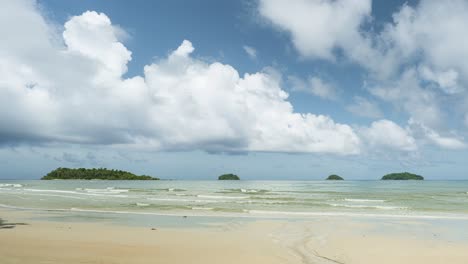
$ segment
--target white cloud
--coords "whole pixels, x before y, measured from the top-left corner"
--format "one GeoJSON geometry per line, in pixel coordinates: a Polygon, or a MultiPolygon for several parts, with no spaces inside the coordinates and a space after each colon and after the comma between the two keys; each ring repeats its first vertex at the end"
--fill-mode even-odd
{"type": "Polygon", "coordinates": [[[382,112],[376,103],[370,101],[365,98],[359,96],[355,96],[353,104],[347,106],[346,109],[350,112],[358,116],[361,116],[371,118],[380,118],[383,116],[382,112]]]}
{"type": "Polygon", "coordinates": [[[406,112],[408,116],[432,129],[436,129],[439,134],[450,125],[446,117],[452,114],[451,108],[466,109],[466,100],[459,100],[467,97],[468,75],[468,50],[465,45],[468,41],[468,36],[465,32],[468,25],[468,2],[463,0],[443,1],[423,0],[412,6],[404,3],[393,15],[393,21],[384,23],[381,32],[365,23],[373,23],[371,15],[371,1],[319,0],[306,1],[260,0],[258,6],[258,13],[276,28],[289,34],[292,43],[302,58],[336,60],[336,54],[343,55],[344,59],[359,64],[366,70],[367,82],[371,84],[370,92],[378,98],[393,104],[396,110],[406,112]]]}
{"type": "Polygon", "coordinates": [[[462,149],[466,148],[466,144],[461,140],[456,138],[450,137],[444,137],[440,135],[435,131],[434,130],[430,130],[430,131],[427,135],[428,139],[429,139],[435,144],[443,148],[450,149],[462,149]]]}
{"type": "Polygon", "coordinates": [[[371,10],[371,0],[358,1],[336,0],[314,0],[310,1],[304,0],[291,1],[283,0],[260,0],[258,7],[259,14],[270,22],[279,29],[289,32],[294,45],[301,55],[311,58],[334,60],[334,49],[341,48],[356,44],[361,41],[359,32],[362,23],[370,16],[371,10]]]}
{"type": "Polygon", "coordinates": [[[435,145],[442,148],[449,149],[462,149],[466,148],[466,144],[464,143],[463,139],[455,135],[447,136],[442,136],[436,131],[426,126],[422,123],[416,121],[411,118],[408,122],[409,125],[414,134],[420,134],[420,138],[426,141],[430,144],[435,145]]]}
{"type": "Polygon", "coordinates": [[[409,117],[419,122],[432,127],[440,127],[444,118],[444,113],[440,107],[437,95],[432,91],[428,89],[424,89],[420,84],[420,79],[418,78],[417,71],[413,69],[409,69],[403,73],[399,79],[385,83],[369,88],[371,94],[382,100],[392,103],[397,109],[408,113],[409,117]]]}
{"type": "Polygon", "coordinates": [[[96,81],[101,81],[118,78],[127,71],[127,64],[131,59],[131,52],[127,50],[125,46],[117,39],[117,31],[116,27],[112,26],[110,20],[105,14],[92,11],[85,11],[82,15],[73,17],[65,23],[65,30],[63,33],[63,38],[67,47],[67,51],[71,54],[75,53],[91,59],[95,62],[99,63],[98,67],[100,71],[97,75],[101,80],[96,81]]]}
{"type": "Polygon", "coordinates": [[[461,0],[450,1],[449,3],[441,1],[422,1],[415,7],[411,7],[407,5],[403,6],[399,12],[394,14],[394,23],[386,25],[385,37],[393,42],[392,48],[397,49],[399,54],[404,57],[408,57],[420,54],[422,56],[421,60],[437,71],[455,71],[461,73],[466,82],[468,75],[468,52],[463,43],[467,43],[468,37],[464,32],[468,22],[468,18],[466,15],[468,11],[468,2],[461,0]]]}
{"type": "MultiPolygon", "coordinates": [[[[318,18],[328,22],[330,16],[345,15],[331,28],[334,35],[312,47],[306,47],[311,39],[299,37],[302,27],[292,23],[290,31],[301,55],[311,58],[334,59],[333,50],[340,47],[352,60],[363,63],[377,53],[377,58],[383,58],[382,67],[375,70],[390,69],[394,62],[385,58],[409,58],[422,49],[426,55],[419,65],[405,66],[403,72],[394,78],[373,80],[368,90],[377,98],[391,103],[408,114],[418,127],[411,123],[405,129],[388,120],[380,120],[355,132],[349,125],[337,123],[327,116],[295,113],[282,86],[281,74],[269,69],[241,76],[234,67],[217,62],[208,63],[193,56],[194,46],[186,39],[166,57],[146,66],[142,76],[123,78],[132,54],[120,40],[122,29],[115,27],[105,14],[89,11],[69,19],[61,32],[42,17],[33,1],[12,1],[4,4],[8,7],[0,9],[0,34],[11,36],[0,43],[0,144],[26,141],[86,143],[165,150],[202,150],[212,152],[233,152],[256,151],[356,154],[367,148],[379,148],[408,152],[417,150],[420,141],[451,149],[466,148],[463,139],[454,133],[444,133],[437,129],[446,117],[440,106],[438,92],[442,91],[449,96],[454,93],[466,93],[460,89],[466,81],[463,64],[438,63],[437,57],[416,42],[411,35],[403,36],[386,51],[380,46],[372,46],[367,35],[360,32],[360,25],[368,15],[365,1],[350,10],[343,10],[349,3],[345,1],[298,1],[292,5],[294,10],[306,5],[317,5],[325,14],[318,18]],[[426,89],[422,81],[436,83],[442,90],[426,89]],[[361,46],[351,44],[366,43],[361,46]]],[[[331,83],[317,77],[309,77],[306,81],[292,76],[288,81],[294,86],[293,90],[305,91],[325,99],[337,99],[339,90],[331,83]]],[[[382,113],[376,104],[361,97],[355,97],[354,104],[347,106],[349,112],[373,118],[380,118],[382,113]]],[[[411,19],[402,18],[394,25],[395,31],[389,25],[381,36],[392,36],[405,23],[414,23],[415,11],[408,12],[411,19]]],[[[268,14],[283,17],[270,3],[284,5],[280,0],[262,4],[268,14]]],[[[310,34],[322,34],[320,28],[310,34]]]]}
{"type": "Polygon", "coordinates": [[[244,45],[243,48],[244,50],[251,59],[256,59],[257,57],[257,50],[254,48],[250,46],[244,45]]]}
{"type": "Polygon", "coordinates": [[[393,122],[385,119],[373,122],[369,128],[363,128],[360,132],[362,136],[366,141],[368,145],[371,150],[384,148],[393,150],[402,151],[414,151],[418,149],[416,142],[409,129],[404,129],[399,126],[393,122]]]}
{"type": "Polygon", "coordinates": [[[438,85],[438,87],[448,94],[454,94],[458,93],[463,92],[463,88],[459,86],[458,81],[458,76],[459,76],[458,72],[451,69],[446,71],[440,72],[436,72],[425,66],[423,66],[418,69],[423,80],[434,82],[438,85]]]}
{"type": "Polygon", "coordinates": [[[7,4],[15,7],[22,16],[22,20],[10,14],[11,9],[0,9],[0,32],[5,33],[14,25],[15,31],[14,37],[3,40],[0,44],[0,132],[2,143],[28,141],[38,141],[109,144],[164,150],[249,151],[310,152],[349,154],[359,153],[361,141],[350,126],[334,122],[330,117],[320,115],[295,113],[286,93],[281,87],[281,77],[270,70],[239,76],[238,71],[231,66],[217,62],[207,63],[191,56],[194,50],[191,42],[186,40],[165,58],[144,67],[144,75],[131,78],[122,78],[132,54],[118,39],[119,31],[105,14],[91,11],[69,18],[62,36],[40,15],[33,1],[15,1],[7,4]]]}
{"type": "Polygon", "coordinates": [[[181,44],[171,55],[172,58],[177,57],[188,57],[194,50],[194,48],[191,42],[187,40],[183,40],[183,41],[181,44]]]}
{"type": "Polygon", "coordinates": [[[335,100],[338,98],[338,91],[334,85],[321,79],[317,77],[309,77],[305,80],[295,76],[289,76],[288,79],[289,82],[292,86],[292,91],[302,92],[309,93],[324,99],[335,100]]]}

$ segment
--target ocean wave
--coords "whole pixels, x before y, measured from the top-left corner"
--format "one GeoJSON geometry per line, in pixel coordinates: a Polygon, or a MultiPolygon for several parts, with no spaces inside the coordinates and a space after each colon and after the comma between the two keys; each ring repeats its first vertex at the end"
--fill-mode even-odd
{"type": "Polygon", "coordinates": [[[406,210],[410,208],[406,207],[390,206],[386,206],[368,205],[358,205],[340,204],[335,204],[333,203],[328,205],[336,207],[356,208],[369,208],[385,210],[406,210]]]}
{"type": "Polygon", "coordinates": [[[22,191],[31,192],[40,192],[57,193],[61,193],[76,194],[80,194],[79,192],[73,191],[62,190],[44,189],[31,189],[27,188],[22,190],[22,191]]]}
{"type": "Polygon", "coordinates": [[[142,207],[146,207],[151,205],[150,204],[144,203],[138,203],[137,201],[136,206],[142,207]]]}
{"type": "Polygon", "coordinates": [[[57,194],[53,194],[37,193],[31,193],[27,195],[37,196],[54,197],[58,197],[62,198],[71,199],[84,200],[86,199],[82,197],[70,196],[57,194]]]}
{"type": "Polygon", "coordinates": [[[42,189],[22,189],[22,191],[31,192],[53,193],[63,193],[80,195],[93,196],[107,197],[124,198],[128,197],[128,195],[118,195],[114,193],[104,194],[106,193],[92,193],[73,191],[62,190],[42,189]]]}
{"type": "Polygon", "coordinates": [[[197,195],[197,197],[211,199],[229,199],[227,200],[234,199],[246,199],[250,197],[246,196],[224,196],[208,195],[197,195]]]}
{"type": "Polygon", "coordinates": [[[269,190],[261,189],[253,189],[241,188],[239,189],[225,189],[216,193],[242,193],[257,194],[261,194],[265,193],[270,191],[269,190]]]}
{"type": "Polygon", "coordinates": [[[172,192],[180,192],[187,191],[185,189],[173,188],[170,188],[166,189],[167,191],[172,192]]]}
{"type": "Polygon", "coordinates": [[[214,200],[208,200],[190,199],[184,199],[166,198],[147,198],[147,200],[155,201],[159,201],[176,202],[187,202],[204,203],[215,203],[220,201],[214,200]]]}
{"type": "Polygon", "coordinates": [[[192,210],[212,210],[215,208],[205,207],[191,207],[192,210]]]}
{"type": "Polygon", "coordinates": [[[20,188],[24,186],[20,184],[11,184],[7,183],[9,184],[0,184],[0,187],[7,187],[20,188]]]}
{"type": "Polygon", "coordinates": [[[312,212],[290,211],[277,211],[255,210],[244,210],[251,215],[269,217],[288,217],[286,216],[295,217],[319,217],[323,216],[328,217],[334,217],[338,216],[343,217],[355,217],[378,218],[385,218],[408,219],[436,219],[459,220],[468,220],[468,215],[464,214],[458,214],[460,215],[452,214],[429,215],[417,214],[387,214],[365,213],[341,212],[312,212]]]}
{"type": "Polygon", "coordinates": [[[267,200],[284,201],[289,201],[287,202],[299,200],[297,198],[293,197],[287,197],[281,196],[283,197],[273,196],[253,196],[249,198],[260,201],[267,200]]]}
{"type": "MultiPolygon", "coordinates": [[[[425,219],[432,220],[436,219],[455,220],[468,220],[468,214],[433,214],[429,215],[425,214],[393,214],[373,213],[351,212],[314,212],[292,211],[278,211],[256,210],[248,210],[244,209],[239,213],[222,213],[216,214],[216,217],[243,217],[262,218],[264,217],[268,219],[273,218],[297,217],[301,218],[316,217],[354,217],[377,218],[404,219],[425,219]]],[[[71,208],[66,209],[60,208],[56,209],[42,208],[32,208],[15,206],[0,204],[0,207],[11,209],[22,210],[61,212],[77,212],[90,213],[113,214],[136,215],[170,216],[185,216],[185,215],[201,217],[214,217],[212,213],[204,215],[205,214],[190,214],[186,211],[173,213],[169,212],[133,211],[101,210],[93,209],[71,208]]],[[[204,211],[195,209],[192,211],[204,211]]]]}
{"type": "Polygon", "coordinates": [[[101,189],[81,188],[76,188],[84,191],[85,191],[89,193],[98,193],[105,194],[110,193],[108,194],[122,193],[126,193],[130,191],[127,189],[116,189],[113,187],[109,187],[105,189],[101,189]]]}
{"type": "Polygon", "coordinates": [[[358,199],[350,198],[346,198],[343,200],[350,202],[367,202],[378,203],[382,203],[386,202],[386,200],[376,199],[358,199]]]}

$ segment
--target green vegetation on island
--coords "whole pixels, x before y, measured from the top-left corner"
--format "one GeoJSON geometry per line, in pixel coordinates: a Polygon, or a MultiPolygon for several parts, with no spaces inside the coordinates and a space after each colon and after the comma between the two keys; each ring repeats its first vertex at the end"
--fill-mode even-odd
{"type": "Polygon", "coordinates": [[[383,176],[381,180],[424,180],[424,177],[414,174],[406,172],[402,172],[404,173],[393,173],[383,176]]]}
{"type": "Polygon", "coordinates": [[[220,175],[218,178],[218,180],[240,180],[240,179],[237,175],[233,174],[222,174],[224,175],[220,175]]]}
{"type": "Polygon", "coordinates": [[[159,178],[143,175],[139,176],[126,171],[118,170],[111,170],[104,168],[94,168],[90,169],[82,168],[73,169],[67,168],[58,168],[48,173],[46,176],[41,178],[41,180],[53,180],[57,179],[64,180],[92,180],[96,179],[103,180],[159,180],[159,178]]]}
{"type": "Polygon", "coordinates": [[[328,180],[344,180],[343,178],[337,175],[333,174],[334,175],[330,175],[325,179],[328,180]]]}

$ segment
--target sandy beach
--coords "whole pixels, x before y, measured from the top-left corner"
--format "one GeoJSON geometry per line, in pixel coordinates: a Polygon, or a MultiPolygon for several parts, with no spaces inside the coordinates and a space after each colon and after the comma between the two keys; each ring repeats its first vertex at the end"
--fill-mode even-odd
{"type": "Polygon", "coordinates": [[[128,226],[110,223],[39,221],[31,220],[30,212],[1,209],[0,214],[3,220],[8,223],[23,223],[27,225],[14,225],[10,228],[4,224],[0,230],[0,255],[2,264],[22,263],[26,264],[47,263],[169,263],[173,264],[184,263],[266,263],[345,263],[366,264],[383,263],[440,264],[444,263],[465,264],[468,259],[468,244],[464,241],[442,238],[438,234],[443,230],[428,230],[429,234],[425,237],[415,233],[391,232],[379,232],[375,230],[376,226],[356,221],[349,222],[338,219],[319,219],[307,221],[288,221],[284,220],[272,221],[261,220],[245,223],[227,222],[205,227],[184,227],[174,228],[168,227],[128,226]]]}

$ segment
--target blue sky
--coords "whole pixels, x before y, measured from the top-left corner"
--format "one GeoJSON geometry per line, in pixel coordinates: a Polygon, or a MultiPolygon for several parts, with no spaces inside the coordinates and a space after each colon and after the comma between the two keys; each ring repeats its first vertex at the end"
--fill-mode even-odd
{"type": "Polygon", "coordinates": [[[468,53],[465,49],[468,5],[465,1],[358,1],[353,4],[345,0],[327,1],[156,1],[95,1],[22,0],[2,3],[0,34],[10,36],[0,46],[0,104],[0,163],[3,171],[0,178],[38,178],[55,167],[110,167],[167,178],[184,179],[210,179],[221,173],[234,172],[247,179],[321,179],[333,172],[350,179],[375,179],[388,172],[409,171],[419,173],[430,179],[466,179],[468,108],[468,53]]]}

